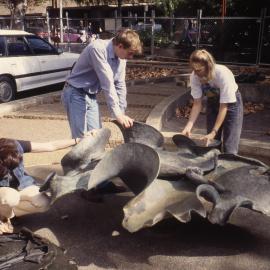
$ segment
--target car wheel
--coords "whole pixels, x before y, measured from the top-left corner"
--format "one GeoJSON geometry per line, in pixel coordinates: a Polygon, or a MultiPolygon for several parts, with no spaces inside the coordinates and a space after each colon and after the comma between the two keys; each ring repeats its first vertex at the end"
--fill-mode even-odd
{"type": "Polygon", "coordinates": [[[0,76],[0,102],[8,102],[14,99],[16,90],[14,81],[10,78],[6,76],[0,76]]]}

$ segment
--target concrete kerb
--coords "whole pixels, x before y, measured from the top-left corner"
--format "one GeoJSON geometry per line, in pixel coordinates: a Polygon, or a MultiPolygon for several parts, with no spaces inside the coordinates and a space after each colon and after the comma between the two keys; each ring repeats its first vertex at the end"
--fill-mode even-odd
{"type": "Polygon", "coordinates": [[[57,91],[57,92],[50,93],[32,97],[26,98],[21,100],[17,100],[6,103],[0,104],[0,116],[2,116],[8,113],[9,113],[25,109],[35,105],[42,104],[54,103],[54,102],[59,100],[60,99],[61,91],[57,91]]]}
{"type": "Polygon", "coordinates": [[[146,121],[146,124],[148,124],[152,126],[158,130],[161,131],[162,128],[164,123],[170,119],[173,115],[177,104],[181,105],[185,105],[189,98],[190,98],[190,94],[186,87],[179,87],[179,92],[168,97],[164,99],[158,104],[156,105],[149,115],[146,121]]]}
{"type": "Polygon", "coordinates": [[[239,148],[239,152],[243,155],[257,157],[262,157],[268,159],[269,159],[270,155],[270,143],[258,141],[259,140],[255,140],[241,139],[240,142],[239,148]]]}

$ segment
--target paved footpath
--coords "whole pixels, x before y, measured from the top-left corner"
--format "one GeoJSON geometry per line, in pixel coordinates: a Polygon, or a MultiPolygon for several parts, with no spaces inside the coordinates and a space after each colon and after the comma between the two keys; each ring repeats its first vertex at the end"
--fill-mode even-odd
{"type": "MultiPolygon", "coordinates": [[[[123,216],[122,208],[131,199],[132,194],[128,192],[115,196],[105,196],[105,203],[97,204],[86,201],[77,193],[70,194],[60,199],[45,213],[26,216],[18,219],[16,229],[24,226],[66,249],[67,256],[76,262],[80,270],[110,269],[137,270],[175,270],[226,270],[230,269],[261,270],[270,270],[270,219],[260,214],[244,209],[238,209],[232,216],[229,224],[224,227],[213,225],[204,219],[194,216],[191,222],[183,224],[173,219],[166,220],[151,228],[142,230],[131,235],[121,227],[123,216]]],[[[41,104],[23,109],[17,112],[7,112],[0,120],[1,137],[7,137],[37,141],[44,141],[71,137],[63,108],[57,96],[51,104],[41,104]]],[[[128,115],[140,121],[145,121],[154,107],[171,95],[181,91],[181,88],[173,83],[166,83],[129,86],[128,91],[128,115]]],[[[39,177],[43,179],[51,169],[61,170],[59,164],[61,157],[69,150],[63,150],[52,153],[32,154],[25,155],[25,162],[28,167],[29,172],[35,175],[37,164],[39,177]]],[[[112,137],[108,147],[112,147],[122,140],[121,135],[114,124],[108,122],[108,112],[103,98],[100,96],[100,100],[104,126],[112,128],[112,137]]],[[[171,132],[172,122],[165,130],[171,132]]],[[[178,132],[178,124],[175,128],[178,132]]]]}

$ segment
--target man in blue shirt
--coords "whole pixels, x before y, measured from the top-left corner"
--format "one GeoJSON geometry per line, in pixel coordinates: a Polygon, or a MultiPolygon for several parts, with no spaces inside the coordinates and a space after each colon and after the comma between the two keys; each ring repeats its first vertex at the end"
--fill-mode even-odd
{"type": "Polygon", "coordinates": [[[118,33],[112,40],[103,40],[99,39],[92,42],[83,50],[71,73],[67,78],[62,97],[63,102],[66,109],[69,123],[71,128],[72,138],[79,138],[83,137],[84,133],[93,129],[101,128],[101,119],[98,104],[96,98],[96,94],[102,90],[104,91],[107,104],[113,118],[115,118],[123,127],[128,128],[133,125],[133,119],[124,114],[127,105],[126,98],[126,85],[125,81],[126,67],[126,60],[132,58],[134,54],[140,54],[142,50],[142,46],[138,34],[134,31],[130,29],[125,29],[118,32],[118,33]]]}

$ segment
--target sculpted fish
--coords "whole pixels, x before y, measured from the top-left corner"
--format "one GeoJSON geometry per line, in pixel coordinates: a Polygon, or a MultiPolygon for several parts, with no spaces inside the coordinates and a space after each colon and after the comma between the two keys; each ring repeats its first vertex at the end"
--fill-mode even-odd
{"type": "Polygon", "coordinates": [[[134,198],[123,208],[124,214],[124,218],[122,224],[124,228],[131,232],[135,232],[145,227],[153,226],[155,224],[168,216],[173,216],[182,222],[186,222],[190,221],[192,211],[196,212],[206,218],[206,212],[201,202],[197,198],[195,192],[196,186],[192,184],[184,179],[177,181],[170,181],[158,179],[155,179],[146,189],[134,198]]]}
{"type": "Polygon", "coordinates": [[[92,171],[100,160],[104,156],[105,152],[105,147],[109,140],[111,132],[108,128],[104,128],[97,130],[97,133],[93,136],[85,137],[75,146],[62,158],[61,163],[64,172],[64,176],[60,176],[54,173],[50,174],[44,184],[40,189],[40,191],[50,191],[51,195],[51,203],[54,203],[56,199],[66,194],[73,192],[77,190],[83,189],[87,190],[90,177],[92,171]]]}
{"type": "Polygon", "coordinates": [[[215,171],[204,176],[197,172],[191,170],[187,172],[186,177],[193,181],[200,181],[201,183],[212,182],[212,185],[206,184],[199,185],[196,191],[198,198],[202,197],[215,205],[214,206],[208,217],[211,222],[223,225],[227,222],[234,209],[241,206],[257,211],[269,216],[270,214],[270,170],[268,166],[257,160],[245,158],[240,156],[223,154],[218,161],[218,165],[215,171]]]}
{"type": "Polygon", "coordinates": [[[96,165],[96,161],[99,161],[103,156],[105,151],[105,147],[109,140],[111,132],[108,128],[97,129],[95,136],[84,137],[77,145],[73,147],[71,151],[70,151],[62,158],[61,163],[64,173],[65,174],[69,173],[69,172],[74,170],[79,171],[83,171],[94,168],[93,164],[96,165]],[[90,163],[95,162],[92,164],[90,163]]]}
{"type": "Polygon", "coordinates": [[[127,143],[118,146],[111,151],[107,153],[94,169],[91,175],[88,185],[88,189],[91,189],[95,187],[99,184],[105,181],[118,176],[130,189],[134,194],[138,194],[154,180],[157,176],[159,171],[160,165],[159,157],[155,150],[148,146],[143,144],[135,143],[127,143]]]}
{"type": "Polygon", "coordinates": [[[200,147],[194,147],[197,145],[193,141],[185,136],[181,135],[177,135],[173,137],[178,147],[178,151],[169,151],[165,150],[163,146],[164,142],[164,138],[162,134],[157,130],[151,126],[146,124],[135,121],[133,127],[126,129],[122,128],[117,122],[115,122],[119,127],[123,135],[125,143],[136,142],[147,145],[155,149],[158,154],[160,158],[160,165],[159,178],[164,178],[168,179],[178,177],[185,174],[186,168],[189,167],[200,168],[204,172],[208,172],[214,169],[216,165],[217,159],[218,154],[220,154],[219,150],[212,147],[205,147],[203,152],[200,147]]]}

